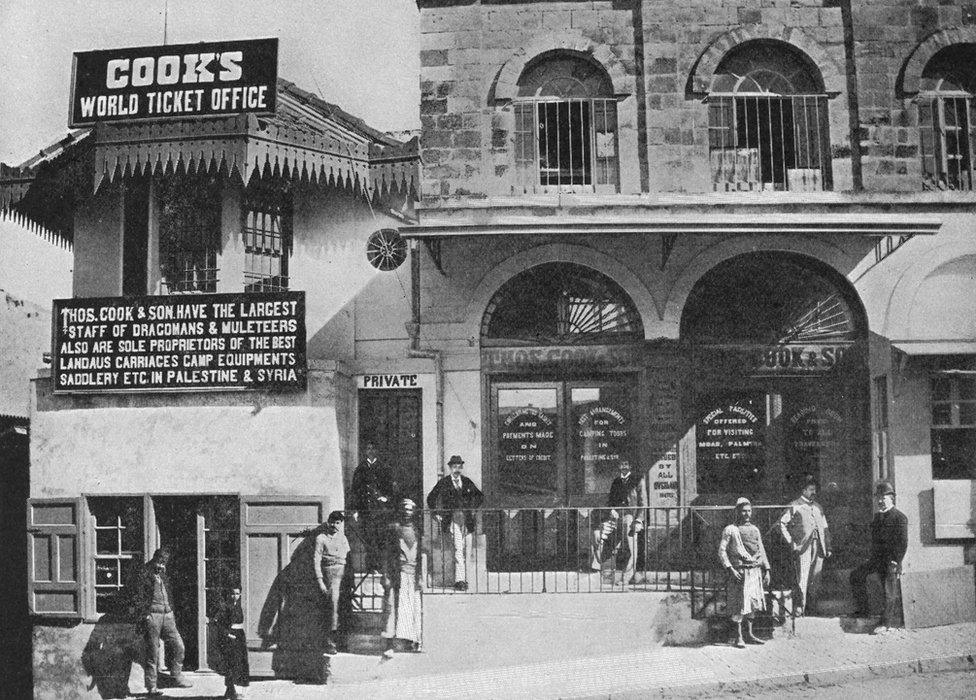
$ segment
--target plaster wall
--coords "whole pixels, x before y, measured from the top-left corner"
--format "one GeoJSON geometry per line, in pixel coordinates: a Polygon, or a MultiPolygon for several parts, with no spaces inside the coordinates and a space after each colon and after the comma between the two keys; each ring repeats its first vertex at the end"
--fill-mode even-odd
{"type": "Polygon", "coordinates": [[[122,236],[121,195],[117,188],[106,186],[79,208],[75,215],[73,297],[118,296],[122,291],[122,236]]]}
{"type": "Polygon", "coordinates": [[[344,505],[338,419],[333,375],[315,370],[310,371],[308,392],[295,393],[69,396],[51,395],[49,378],[34,380],[31,440],[32,468],[31,497],[43,497],[131,493],[177,494],[239,493],[243,495],[322,495],[329,510],[344,505]]]}

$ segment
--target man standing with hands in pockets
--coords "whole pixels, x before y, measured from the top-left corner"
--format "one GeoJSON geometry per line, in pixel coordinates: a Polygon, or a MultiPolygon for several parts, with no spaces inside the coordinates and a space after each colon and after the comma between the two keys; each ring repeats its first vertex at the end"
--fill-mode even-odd
{"type": "Polygon", "coordinates": [[[827,523],[821,506],[814,501],[817,491],[817,484],[812,475],[807,475],[803,482],[800,496],[792,502],[780,518],[779,525],[781,533],[786,543],[791,546],[796,578],[796,595],[794,606],[794,615],[799,616],[811,611],[818,590],[824,561],[831,556],[830,539],[827,523]]]}

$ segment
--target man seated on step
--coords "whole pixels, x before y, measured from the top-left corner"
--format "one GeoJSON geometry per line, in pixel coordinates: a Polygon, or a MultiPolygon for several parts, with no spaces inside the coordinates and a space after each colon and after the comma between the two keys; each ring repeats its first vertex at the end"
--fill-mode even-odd
{"type": "Polygon", "coordinates": [[[644,526],[644,510],[646,504],[644,479],[641,475],[631,470],[630,462],[626,459],[619,461],[619,475],[612,481],[607,503],[609,510],[598,526],[593,527],[591,553],[592,557],[591,568],[595,571],[601,571],[604,545],[615,532],[620,538],[620,545],[626,547],[627,561],[622,579],[625,584],[633,583],[636,570],[637,549],[638,537],[644,526]]]}

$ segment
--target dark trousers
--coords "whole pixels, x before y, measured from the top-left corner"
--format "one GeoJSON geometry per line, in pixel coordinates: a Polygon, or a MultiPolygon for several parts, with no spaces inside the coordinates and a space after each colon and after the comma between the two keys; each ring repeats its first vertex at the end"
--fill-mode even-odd
{"type": "Polygon", "coordinates": [[[170,656],[170,668],[172,677],[176,677],[181,674],[185,650],[184,644],[176,625],[174,613],[150,613],[145,620],[145,682],[147,690],[157,688],[157,658],[159,642],[162,639],[170,656]]]}
{"type": "Polygon", "coordinates": [[[367,572],[373,570],[382,571],[384,549],[390,517],[386,511],[379,510],[375,511],[361,511],[360,530],[365,552],[365,568],[367,572]]]}
{"type": "Polygon", "coordinates": [[[876,575],[881,583],[883,596],[883,608],[880,623],[885,626],[892,624],[896,618],[897,586],[899,575],[897,565],[892,566],[887,563],[874,560],[868,560],[853,570],[850,575],[850,582],[855,610],[855,614],[866,615],[870,613],[866,582],[868,576],[876,575]]]}

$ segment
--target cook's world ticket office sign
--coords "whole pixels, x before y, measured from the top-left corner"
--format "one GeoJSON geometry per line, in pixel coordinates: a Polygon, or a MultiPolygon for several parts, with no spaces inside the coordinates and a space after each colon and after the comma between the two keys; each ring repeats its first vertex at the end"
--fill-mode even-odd
{"type": "Polygon", "coordinates": [[[228,115],[246,113],[273,114],[276,107],[278,39],[260,39],[87,51],[74,53],[69,126],[75,128],[91,126],[96,123],[228,115]]]}
{"type": "Polygon", "coordinates": [[[54,301],[52,368],[54,393],[86,393],[163,391],[270,390],[304,389],[307,383],[305,293],[292,291],[260,294],[221,294],[63,299],[54,301]]]}

